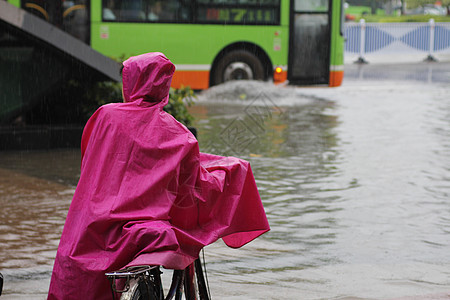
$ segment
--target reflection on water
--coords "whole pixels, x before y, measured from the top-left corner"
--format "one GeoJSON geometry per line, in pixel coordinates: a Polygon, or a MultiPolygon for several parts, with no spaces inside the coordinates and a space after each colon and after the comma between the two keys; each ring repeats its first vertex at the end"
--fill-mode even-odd
{"type": "MultiPolygon", "coordinates": [[[[270,232],[239,250],[227,248],[221,241],[205,249],[212,299],[356,299],[391,299],[399,297],[418,296],[422,299],[440,298],[450,300],[450,256],[450,216],[450,180],[450,86],[446,84],[419,84],[406,81],[376,83],[360,80],[347,80],[344,86],[338,89],[277,87],[259,83],[235,84],[214,88],[203,94],[192,111],[196,116],[201,150],[224,155],[236,155],[250,160],[271,226],[270,232]]],[[[0,157],[0,191],[1,211],[0,242],[5,248],[0,253],[0,271],[6,275],[5,300],[15,294],[40,294],[44,298],[59,237],[78,175],[79,161],[78,150],[20,153],[2,153],[0,157]]]]}
{"type": "Polygon", "coordinates": [[[61,232],[77,180],[79,167],[79,150],[65,150],[63,151],[41,152],[2,152],[0,156],[0,243],[1,247],[0,256],[0,271],[5,277],[4,294],[29,294],[35,296],[40,293],[44,299],[48,289],[48,283],[61,232]]]}
{"type": "MultiPolygon", "coordinates": [[[[419,85],[407,81],[387,82],[367,82],[350,80],[340,89],[295,89],[281,101],[273,97],[272,105],[281,107],[282,114],[264,114],[266,131],[257,149],[248,148],[241,152],[251,161],[272,229],[269,233],[243,250],[230,250],[215,244],[206,251],[210,272],[219,276],[210,276],[215,294],[256,299],[266,298],[279,299],[281,294],[289,299],[345,299],[355,297],[374,299],[421,295],[421,299],[436,297],[449,300],[450,285],[448,252],[450,248],[449,185],[450,169],[449,116],[450,112],[449,85],[419,85]],[[269,128],[275,123],[280,130],[275,134],[269,128]],[[283,143],[275,143],[281,135],[283,143]],[[226,288],[233,285],[233,292],[226,288]]],[[[248,120],[246,105],[263,105],[267,104],[241,101],[240,105],[228,98],[217,101],[206,101],[201,97],[201,117],[198,126],[201,133],[204,129],[209,135],[205,142],[200,134],[200,144],[208,150],[211,139],[220,144],[221,132],[237,118],[248,120]],[[224,114],[225,109],[234,112],[224,114]]],[[[255,85],[250,93],[260,95],[264,87],[255,85]]],[[[224,153],[228,148],[216,147],[224,153]]],[[[214,88],[206,93],[209,99],[214,88]]]]}

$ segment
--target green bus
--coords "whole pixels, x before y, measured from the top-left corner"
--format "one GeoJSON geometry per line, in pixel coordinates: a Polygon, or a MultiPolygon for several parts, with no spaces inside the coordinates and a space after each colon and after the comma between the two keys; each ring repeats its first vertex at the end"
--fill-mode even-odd
{"type": "Polygon", "coordinates": [[[263,80],[272,80],[277,83],[287,81],[293,84],[309,85],[324,84],[331,86],[338,86],[342,83],[344,46],[343,29],[343,6],[340,0],[135,0],[9,0],[9,2],[45,19],[89,44],[92,48],[109,57],[118,59],[153,51],[162,52],[177,66],[172,85],[176,87],[189,86],[194,89],[203,89],[230,80],[246,79],[263,80]]]}

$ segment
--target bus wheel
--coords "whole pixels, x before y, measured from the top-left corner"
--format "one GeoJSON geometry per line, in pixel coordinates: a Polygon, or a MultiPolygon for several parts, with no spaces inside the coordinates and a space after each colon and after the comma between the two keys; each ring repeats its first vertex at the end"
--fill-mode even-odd
{"type": "Polygon", "coordinates": [[[264,68],[262,62],[253,54],[247,51],[243,50],[234,50],[224,55],[224,56],[218,63],[213,74],[213,80],[214,84],[219,84],[227,81],[234,80],[264,80],[264,68]]]}

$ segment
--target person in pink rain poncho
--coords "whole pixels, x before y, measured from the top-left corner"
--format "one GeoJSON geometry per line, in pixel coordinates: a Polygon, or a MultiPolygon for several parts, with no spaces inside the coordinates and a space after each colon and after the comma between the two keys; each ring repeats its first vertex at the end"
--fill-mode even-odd
{"type": "Polygon", "coordinates": [[[240,159],[200,153],[197,140],[188,129],[163,110],[168,101],[169,90],[175,67],[162,53],[148,53],[130,58],[123,63],[123,87],[124,103],[112,103],[100,107],[88,121],[83,132],[81,149],[82,153],[81,174],[67,217],[54,264],[48,299],[111,299],[110,285],[105,272],[135,265],[159,265],[173,269],[183,269],[194,261],[203,247],[221,238],[231,248],[241,247],[270,229],[249,163],[240,159]]]}

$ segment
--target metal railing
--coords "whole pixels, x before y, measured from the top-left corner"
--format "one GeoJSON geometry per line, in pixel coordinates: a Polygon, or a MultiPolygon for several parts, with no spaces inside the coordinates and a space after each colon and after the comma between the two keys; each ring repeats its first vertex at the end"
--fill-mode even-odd
{"type": "Polygon", "coordinates": [[[435,60],[435,54],[445,53],[450,55],[450,23],[435,23],[433,19],[426,23],[367,23],[362,18],[359,23],[347,23],[345,27],[345,35],[346,39],[345,48],[345,52],[359,55],[358,62],[365,63],[367,54],[390,54],[395,53],[416,54],[423,53],[427,60],[435,60]]]}

